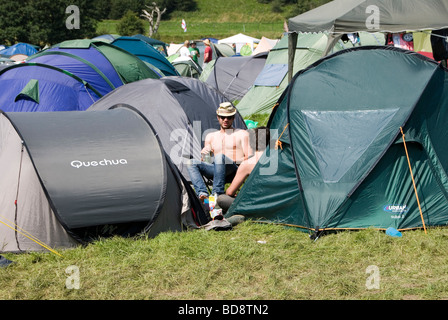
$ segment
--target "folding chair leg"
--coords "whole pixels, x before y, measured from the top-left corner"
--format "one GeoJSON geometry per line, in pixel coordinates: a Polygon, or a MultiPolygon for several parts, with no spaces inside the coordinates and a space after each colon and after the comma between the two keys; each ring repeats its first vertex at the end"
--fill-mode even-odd
{"type": "Polygon", "coordinates": [[[201,176],[208,190],[209,194],[213,193],[212,192],[211,188],[210,187],[210,180],[202,175],[201,176]]]}

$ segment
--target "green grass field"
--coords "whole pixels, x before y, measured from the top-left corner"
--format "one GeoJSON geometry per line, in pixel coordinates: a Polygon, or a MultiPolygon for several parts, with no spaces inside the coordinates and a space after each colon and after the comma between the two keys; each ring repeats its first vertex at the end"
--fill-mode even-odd
{"type": "Polygon", "coordinates": [[[290,228],[247,221],[228,231],[213,231],[197,230],[179,233],[163,233],[152,239],[129,239],[117,238],[98,241],[88,246],[61,251],[63,258],[51,253],[5,254],[14,264],[0,270],[0,300],[217,300],[385,300],[448,299],[448,266],[445,261],[448,248],[448,229],[429,229],[427,234],[420,230],[404,232],[401,238],[389,237],[383,232],[370,229],[362,231],[331,234],[312,241],[306,233],[290,228]],[[79,270],[79,289],[73,288],[66,268],[76,266],[79,270]]]}
{"type": "MultiPolygon", "coordinates": [[[[283,32],[283,25],[285,20],[290,17],[293,6],[289,5],[284,7],[282,13],[273,13],[270,4],[261,4],[254,0],[243,1],[237,0],[221,1],[197,0],[198,8],[197,12],[172,12],[170,20],[165,20],[161,22],[158,33],[155,37],[167,43],[180,43],[187,39],[200,39],[205,37],[222,38],[228,37],[239,33],[243,33],[258,38],[264,37],[275,39],[280,38],[283,32]],[[184,32],[180,25],[183,18],[187,24],[187,32],[184,32]]],[[[97,29],[98,34],[116,33],[116,26],[118,21],[110,20],[100,22],[97,29]]],[[[148,23],[145,23],[145,29],[148,30],[148,23]]]]}

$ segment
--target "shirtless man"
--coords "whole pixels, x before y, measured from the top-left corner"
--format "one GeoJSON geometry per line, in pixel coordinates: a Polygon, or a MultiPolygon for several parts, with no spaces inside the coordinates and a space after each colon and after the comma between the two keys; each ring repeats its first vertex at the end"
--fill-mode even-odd
{"type": "Polygon", "coordinates": [[[191,164],[188,168],[189,174],[197,195],[202,200],[208,197],[208,190],[202,178],[204,176],[213,180],[213,186],[212,193],[219,195],[224,194],[224,190],[226,177],[233,177],[237,170],[239,164],[252,155],[253,152],[249,143],[249,135],[247,131],[233,128],[233,122],[236,111],[235,107],[229,102],[223,102],[217,110],[217,115],[220,126],[220,130],[207,135],[205,139],[204,147],[201,152],[201,162],[191,164]],[[214,159],[213,163],[204,162],[206,155],[213,155],[214,159]]]}

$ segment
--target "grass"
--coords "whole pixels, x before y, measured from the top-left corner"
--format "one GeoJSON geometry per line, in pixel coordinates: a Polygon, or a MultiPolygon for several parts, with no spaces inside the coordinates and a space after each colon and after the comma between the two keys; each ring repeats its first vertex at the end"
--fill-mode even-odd
{"type": "Polygon", "coordinates": [[[267,126],[267,124],[269,120],[270,114],[254,114],[247,118],[255,122],[258,122],[258,127],[263,126],[267,126]]]}
{"type": "Polygon", "coordinates": [[[153,239],[131,239],[117,238],[100,240],[87,246],[62,251],[62,258],[51,253],[5,254],[14,264],[0,270],[0,299],[5,300],[218,300],[332,300],[448,299],[448,266],[445,261],[448,248],[448,229],[430,229],[426,235],[423,231],[405,231],[402,238],[393,238],[373,229],[356,232],[343,232],[325,236],[314,242],[309,239],[308,235],[295,229],[273,225],[259,224],[249,221],[237,226],[231,231],[213,231],[197,230],[179,233],[164,232],[153,239]],[[65,271],[71,264],[79,267],[80,289],[67,289],[66,284],[68,276],[65,271]],[[366,270],[371,265],[378,267],[380,289],[367,289],[366,284],[370,275],[366,270]]]}
{"type": "MultiPolygon", "coordinates": [[[[158,33],[155,37],[167,43],[180,43],[187,39],[199,39],[207,37],[211,37],[220,39],[241,33],[258,38],[264,37],[275,39],[280,38],[283,32],[283,23],[291,14],[294,5],[286,5],[281,13],[273,13],[271,4],[261,4],[254,0],[229,0],[223,1],[201,0],[197,0],[198,8],[195,12],[173,12],[169,20],[163,20],[160,25],[158,33]],[[187,24],[187,32],[184,32],[180,25],[183,18],[187,24]]],[[[99,23],[97,30],[97,34],[117,33],[116,28],[118,21],[110,20],[106,20],[99,23]]],[[[145,30],[149,30],[148,23],[145,21],[145,30]]]]}

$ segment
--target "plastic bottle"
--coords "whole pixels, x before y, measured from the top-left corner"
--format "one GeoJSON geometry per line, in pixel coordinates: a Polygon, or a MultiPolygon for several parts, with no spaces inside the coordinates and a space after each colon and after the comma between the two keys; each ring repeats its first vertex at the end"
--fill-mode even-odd
{"type": "Polygon", "coordinates": [[[209,198],[209,210],[210,212],[214,210],[216,205],[217,195],[215,192],[214,194],[210,195],[209,198]]]}
{"type": "Polygon", "coordinates": [[[210,194],[208,201],[209,199],[209,211],[210,215],[213,220],[222,220],[223,216],[222,215],[222,209],[220,209],[216,208],[217,198],[217,194],[215,193],[211,195],[210,194]]]}

